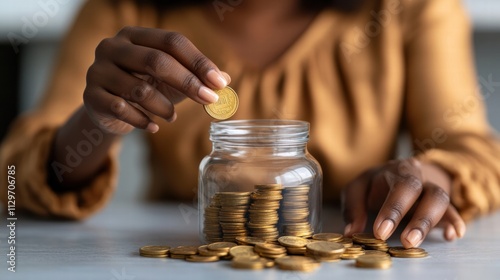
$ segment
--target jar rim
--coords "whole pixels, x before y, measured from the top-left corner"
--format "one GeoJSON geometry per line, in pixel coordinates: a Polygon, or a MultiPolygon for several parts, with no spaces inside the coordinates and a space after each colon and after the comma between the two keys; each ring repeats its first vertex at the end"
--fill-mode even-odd
{"type": "Polygon", "coordinates": [[[253,119],[249,120],[234,120],[215,122],[211,122],[210,135],[211,142],[226,142],[234,144],[265,145],[284,145],[303,144],[307,143],[309,136],[309,129],[310,125],[308,121],[294,120],[272,119],[253,119]]]}

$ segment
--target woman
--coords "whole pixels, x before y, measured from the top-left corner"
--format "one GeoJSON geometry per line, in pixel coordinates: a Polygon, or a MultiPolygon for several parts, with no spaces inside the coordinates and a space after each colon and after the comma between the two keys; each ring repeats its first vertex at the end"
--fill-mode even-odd
{"type": "Polygon", "coordinates": [[[499,146],[485,120],[483,105],[477,96],[469,38],[470,27],[459,0],[423,1],[396,0],[364,1],[263,1],[190,1],[187,5],[166,1],[103,1],[91,0],[86,3],[63,45],[53,79],[40,106],[16,122],[2,147],[1,164],[17,166],[18,207],[40,215],[77,219],[84,218],[98,210],[108,199],[115,186],[117,149],[121,136],[136,128],[145,130],[151,153],[152,185],[149,192],[151,198],[189,199],[196,184],[197,165],[211,147],[206,132],[211,121],[200,106],[218,100],[213,91],[229,84],[238,92],[241,106],[233,119],[281,118],[311,121],[310,151],[321,163],[324,174],[324,197],[327,202],[338,200],[343,186],[342,199],[347,235],[365,230],[368,213],[377,213],[372,229],[377,238],[388,239],[405,216],[410,218],[400,237],[405,248],[419,246],[430,229],[439,224],[444,226],[444,238],[451,241],[464,235],[466,221],[500,206],[500,177],[499,146]],[[416,152],[408,159],[392,161],[397,136],[401,129],[408,129],[416,152]],[[477,105],[465,115],[452,111],[454,107],[472,99],[477,105]]]}

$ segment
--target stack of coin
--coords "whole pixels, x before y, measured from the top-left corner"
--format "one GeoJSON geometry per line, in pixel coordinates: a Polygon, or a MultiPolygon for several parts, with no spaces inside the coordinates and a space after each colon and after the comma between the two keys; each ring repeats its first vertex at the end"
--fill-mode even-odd
{"type": "Polygon", "coordinates": [[[392,263],[391,257],[390,256],[378,255],[362,255],[357,258],[356,261],[355,265],[356,267],[367,268],[386,269],[391,267],[392,263]]]}
{"type": "Polygon", "coordinates": [[[196,246],[177,246],[179,247],[171,248],[170,251],[170,258],[179,259],[185,259],[190,256],[195,255],[198,253],[198,247],[196,246]]]}
{"type": "MultiPolygon", "coordinates": [[[[345,260],[349,260],[356,259],[360,256],[365,255],[364,250],[361,245],[354,245],[352,246],[347,248],[341,256],[341,259],[345,260]]],[[[381,251],[376,251],[379,252],[381,251]]]]}
{"type": "Polygon", "coordinates": [[[306,251],[306,246],[310,241],[307,239],[301,237],[291,236],[283,236],[278,239],[279,243],[287,249],[287,253],[290,255],[305,255],[307,250],[306,251]]]}
{"type": "Polygon", "coordinates": [[[283,270],[301,271],[305,271],[306,272],[311,271],[319,267],[320,264],[321,263],[311,258],[302,256],[286,256],[288,257],[284,257],[276,259],[275,261],[279,268],[283,270]]]}
{"type": "Polygon", "coordinates": [[[283,235],[290,236],[296,236],[308,238],[313,234],[313,232],[309,223],[309,196],[308,196],[310,187],[307,185],[300,185],[293,187],[288,187],[283,190],[283,198],[280,210],[280,223],[283,235]]]}
{"type": "Polygon", "coordinates": [[[365,249],[373,250],[377,250],[382,251],[386,253],[389,248],[388,244],[383,240],[375,238],[373,234],[367,233],[355,233],[357,234],[353,234],[353,239],[354,243],[358,244],[363,245],[365,249]]]}
{"type": "Polygon", "coordinates": [[[164,258],[168,257],[169,251],[171,247],[169,246],[161,246],[147,245],[149,246],[145,246],[141,247],[139,251],[141,256],[147,257],[158,258],[164,258]]]}
{"type": "Polygon", "coordinates": [[[283,188],[280,184],[268,184],[264,185],[256,185],[254,191],[251,196],[251,203],[248,211],[249,213],[249,221],[247,226],[250,231],[251,236],[261,238],[267,241],[276,241],[279,236],[277,225],[279,218],[277,210],[280,208],[280,202],[283,198],[281,192],[283,188]]]}
{"type": "Polygon", "coordinates": [[[209,242],[217,242],[222,241],[222,232],[219,221],[220,201],[219,195],[217,192],[211,199],[210,203],[204,210],[204,226],[203,231],[205,239],[209,242]]]}
{"type": "Polygon", "coordinates": [[[259,243],[255,245],[254,251],[260,255],[262,257],[266,258],[275,259],[280,258],[286,256],[287,250],[286,248],[280,245],[273,244],[269,243],[259,243]]]}
{"type": "Polygon", "coordinates": [[[236,237],[244,236],[248,235],[246,228],[247,219],[246,217],[250,200],[250,192],[219,192],[218,195],[220,202],[220,207],[218,219],[222,230],[222,241],[234,242],[236,237]]]}
{"type": "Polygon", "coordinates": [[[424,249],[420,248],[410,248],[406,249],[403,247],[390,247],[388,251],[391,256],[401,258],[422,258],[428,256],[428,254],[424,249]]]}
{"type": "Polygon", "coordinates": [[[306,252],[306,256],[311,257],[319,261],[332,262],[339,261],[342,255],[345,251],[345,247],[339,243],[327,241],[313,241],[306,245],[307,250],[306,252]]]}

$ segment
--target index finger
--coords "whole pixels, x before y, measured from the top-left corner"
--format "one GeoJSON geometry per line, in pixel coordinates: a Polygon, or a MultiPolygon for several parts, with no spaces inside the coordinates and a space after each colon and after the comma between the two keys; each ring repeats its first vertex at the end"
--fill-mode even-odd
{"type": "Polygon", "coordinates": [[[204,84],[214,89],[221,89],[227,86],[228,82],[217,66],[199,50],[191,41],[181,34],[176,32],[171,32],[160,29],[137,27],[130,27],[122,29],[121,35],[129,39],[131,43],[160,50],[170,55],[186,68],[196,75],[204,84]]]}

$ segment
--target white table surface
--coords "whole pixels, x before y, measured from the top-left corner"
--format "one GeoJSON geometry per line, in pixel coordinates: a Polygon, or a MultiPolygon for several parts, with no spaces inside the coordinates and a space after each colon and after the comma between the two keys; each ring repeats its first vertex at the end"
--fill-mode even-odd
{"type": "MultiPolygon", "coordinates": [[[[146,244],[188,245],[198,244],[197,215],[182,215],[180,209],[192,209],[187,203],[182,207],[174,203],[157,204],[121,203],[116,202],[108,206],[98,214],[83,222],[72,222],[39,220],[27,217],[18,217],[16,232],[17,246],[17,254],[16,273],[7,272],[7,242],[6,218],[2,217],[3,221],[0,232],[0,279],[103,279],[107,280],[158,279],[296,279],[300,280],[311,279],[426,279],[500,279],[500,212],[480,219],[468,225],[468,232],[464,239],[450,243],[442,241],[440,230],[435,230],[421,246],[431,253],[429,257],[421,259],[401,259],[393,258],[393,267],[387,270],[358,269],[353,266],[354,261],[344,261],[337,263],[324,263],[316,271],[309,273],[281,271],[275,268],[258,271],[231,269],[227,261],[212,263],[190,263],[182,260],[147,258],[138,256],[138,248],[146,244]]],[[[338,210],[328,209],[324,211],[324,231],[339,231],[342,227],[338,210]]],[[[388,242],[392,245],[400,244],[396,238],[388,242]]]]}

